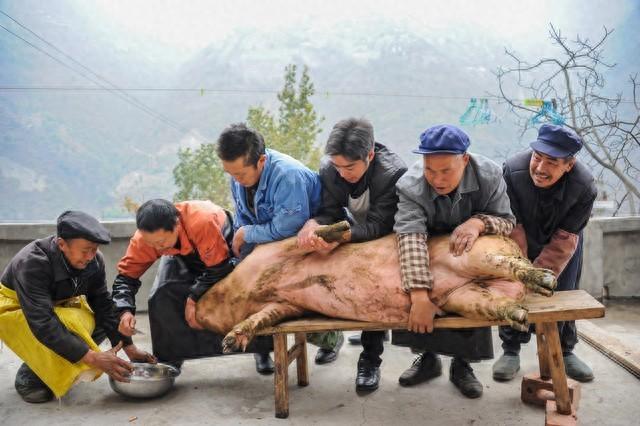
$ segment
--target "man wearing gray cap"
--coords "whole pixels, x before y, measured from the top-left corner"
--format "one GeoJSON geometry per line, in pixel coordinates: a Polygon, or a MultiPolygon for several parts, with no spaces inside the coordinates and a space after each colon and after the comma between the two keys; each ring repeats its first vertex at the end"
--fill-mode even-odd
{"type": "MultiPolygon", "coordinates": [[[[582,264],[582,231],[588,222],[597,193],[593,177],[586,166],[577,161],[575,156],[583,146],[579,136],[566,127],[544,124],[539,130],[538,139],[530,144],[531,149],[515,155],[507,160],[504,166],[504,176],[512,209],[517,221],[511,237],[517,241],[524,255],[537,267],[551,269],[556,275],[558,282],[556,290],[560,291],[578,289],[582,264]]],[[[520,345],[529,341],[532,333],[513,330],[508,327],[500,327],[500,336],[504,353],[493,367],[493,379],[501,381],[511,380],[519,369],[519,357],[520,345]]],[[[578,340],[575,321],[558,322],[566,374],[570,377],[583,382],[593,380],[593,371],[572,352],[578,340]]]]}
{"type": "Polygon", "coordinates": [[[409,346],[420,355],[414,360],[413,365],[400,376],[399,381],[402,386],[412,386],[440,375],[442,367],[437,353],[453,356],[450,368],[450,379],[463,395],[474,399],[482,395],[483,387],[474,374],[469,362],[493,357],[491,331],[488,327],[469,330],[433,330],[433,319],[447,299],[431,300],[430,295],[434,279],[430,271],[427,238],[434,235],[450,233],[450,250],[456,257],[471,249],[478,236],[489,234],[509,235],[515,222],[509,206],[509,201],[500,167],[485,157],[467,152],[470,142],[468,136],[459,128],[449,125],[439,125],[428,129],[420,136],[420,146],[412,152],[423,155],[396,184],[399,200],[394,229],[397,235],[403,289],[410,294],[411,306],[408,327],[414,334],[394,332],[393,343],[409,346]]]}
{"type": "Polygon", "coordinates": [[[103,371],[117,381],[126,381],[133,366],[115,354],[122,347],[131,361],[156,362],[153,356],[137,348],[131,340],[118,332],[118,317],[106,284],[104,258],[97,248],[101,244],[108,244],[111,240],[108,232],[94,217],[79,211],[66,211],[59,216],[57,223],[57,234],[33,241],[18,252],[5,268],[0,280],[0,339],[24,361],[16,374],[15,387],[24,401],[33,403],[44,402],[63,395],[77,382],[96,379],[103,371]],[[114,348],[102,353],[98,346],[107,336],[114,348]]]}

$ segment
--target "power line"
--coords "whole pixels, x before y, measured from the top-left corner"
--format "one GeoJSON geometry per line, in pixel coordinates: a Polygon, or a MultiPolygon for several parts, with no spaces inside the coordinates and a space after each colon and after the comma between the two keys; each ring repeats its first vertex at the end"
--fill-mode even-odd
{"type": "Polygon", "coordinates": [[[130,95],[108,80],[81,63],[12,17],[0,9],[0,13],[8,18],[62,55],[75,64],[86,70],[96,77],[112,87],[110,88],[90,77],[86,74],[74,68],[37,46],[0,24],[0,27],[33,48],[46,55],[60,64],[100,87],[101,88],[88,88],[102,91],[104,90],[114,94],[125,101],[144,112],[153,118],[172,128],[181,132],[191,134],[197,138],[205,142],[210,143],[207,139],[183,127],[179,124],[148,106],[136,98],[130,95]]]}
{"type": "MultiPolygon", "coordinates": [[[[124,92],[152,92],[197,93],[202,95],[207,94],[227,94],[231,95],[254,94],[276,94],[280,91],[272,89],[230,89],[208,88],[173,88],[151,87],[122,87],[118,89],[124,92]]],[[[461,100],[468,101],[472,98],[481,99],[485,99],[502,100],[503,98],[494,95],[474,96],[469,97],[461,96],[452,96],[397,93],[324,91],[319,90],[315,95],[337,96],[399,98],[434,99],[435,100],[461,100]]],[[[96,87],[74,86],[0,86],[0,91],[23,91],[46,92],[101,92],[110,89],[105,89],[96,87]]],[[[620,103],[634,103],[634,101],[627,99],[620,99],[620,103]]],[[[511,99],[517,102],[522,102],[526,99],[511,99]]]]}

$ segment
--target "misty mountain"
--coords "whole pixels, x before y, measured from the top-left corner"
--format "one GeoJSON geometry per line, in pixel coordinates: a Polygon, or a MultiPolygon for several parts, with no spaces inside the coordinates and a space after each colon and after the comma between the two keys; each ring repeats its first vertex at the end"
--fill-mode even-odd
{"type": "MultiPolygon", "coordinates": [[[[95,28],[90,21],[66,9],[64,26],[55,16],[42,12],[39,33],[82,63],[121,88],[179,88],[193,91],[126,91],[147,107],[135,106],[121,99],[124,95],[106,91],[58,90],[0,92],[0,189],[4,200],[0,220],[29,220],[52,219],[64,209],[79,208],[105,218],[128,216],[122,206],[125,195],[139,201],[152,197],[172,197],[174,190],[171,172],[176,163],[177,149],[214,141],[225,125],[244,120],[249,106],[262,105],[275,111],[277,107],[276,91],[280,89],[285,66],[290,63],[308,66],[317,93],[313,99],[317,112],[325,118],[317,143],[322,144],[335,121],[350,116],[365,116],[373,122],[377,140],[397,151],[408,163],[416,160],[410,152],[425,127],[444,122],[456,123],[472,98],[498,92],[493,70],[505,63],[504,42],[486,34],[470,34],[465,28],[434,35],[417,34],[385,20],[356,21],[325,31],[310,28],[276,33],[238,30],[223,40],[212,43],[185,62],[173,63],[151,46],[127,45],[126,39],[103,28],[95,28]]],[[[91,87],[93,83],[6,33],[0,39],[0,86],[91,87]]],[[[498,120],[494,124],[465,128],[472,137],[472,150],[502,161],[505,155],[519,150],[535,135],[529,132],[522,140],[509,112],[495,101],[489,102],[498,120]]],[[[637,57],[620,65],[616,73],[640,68],[637,57]]],[[[48,52],[69,62],[44,43],[37,44],[48,52]]],[[[99,79],[80,68],[91,80],[99,79]]]]}

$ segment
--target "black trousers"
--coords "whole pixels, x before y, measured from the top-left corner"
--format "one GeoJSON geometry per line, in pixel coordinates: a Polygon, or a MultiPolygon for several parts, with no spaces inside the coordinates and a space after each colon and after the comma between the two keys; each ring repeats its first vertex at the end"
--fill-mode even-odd
{"type": "MultiPolygon", "coordinates": [[[[583,237],[580,233],[578,244],[574,254],[565,268],[558,278],[556,291],[564,291],[578,289],[581,276],[583,253],[583,237]]],[[[506,326],[499,327],[499,335],[502,341],[502,347],[504,351],[517,354],[519,353],[521,344],[528,343],[531,337],[531,333],[536,330],[532,324],[528,332],[521,332],[506,326]]],[[[561,345],[564,354],[572,352],[578,341],[577,331],[574,320],[565,322],[558,322],[558,327],[561,345]]]]}
{"type": "Polygon", "coordinates": [[[470,362],[475,362],[493,358],[493,344],[490,326],[481,328],[465,329],[436,329],[431,333],[415,333],[404,330],[394,330],[392,334],[392,344],[402,346],[406,346],[411,348],[413,352],[418,353],[431,352],[458,358],[462,358],[470,362]]]}
{"type": "MultiPolygon", "coordinates": [[[[157,274],[149,298],[149,317],[153,350],[154,355],[161,361],[177,362],[185,359],[218,356],[222,354],[222,341],[224,337],[207,330],[197,330],[190,328],[184,317],[184,312],[190,286],[194,283],[196,277],[194,273],[189,270],[183,260],[176,256],[163,256],[160,261],[157,274]]],[[[267,353],[273,349],[273,339],[269,336],[260,336],[253,339],[245,352],[262,353],[267,353]]]]}
{"type": "Polygon", "coordinates": [[[379,366],[382,362],[381,356],[384,350],[384,341],[385,331],[363,331],[361,334],[361,343],[363,347],[363,350],[360,355],[360,362],[366,362],[372,365],[379,366]]]}

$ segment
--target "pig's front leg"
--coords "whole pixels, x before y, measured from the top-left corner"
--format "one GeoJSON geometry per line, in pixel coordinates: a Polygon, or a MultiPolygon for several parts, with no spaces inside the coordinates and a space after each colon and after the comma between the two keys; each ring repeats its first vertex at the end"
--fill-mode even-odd
{"type": "Polygon", "coordinates": [[[289,304],[283,303],[273,303],[267,305],[261,310],[234,326],[232,330],[227,334],[223,340],[223,353],[231,353],[240,349],[244,351],[257,332],[261,330],[277,323],[285,319],[302,315],[304,310],[289,304]]]}

